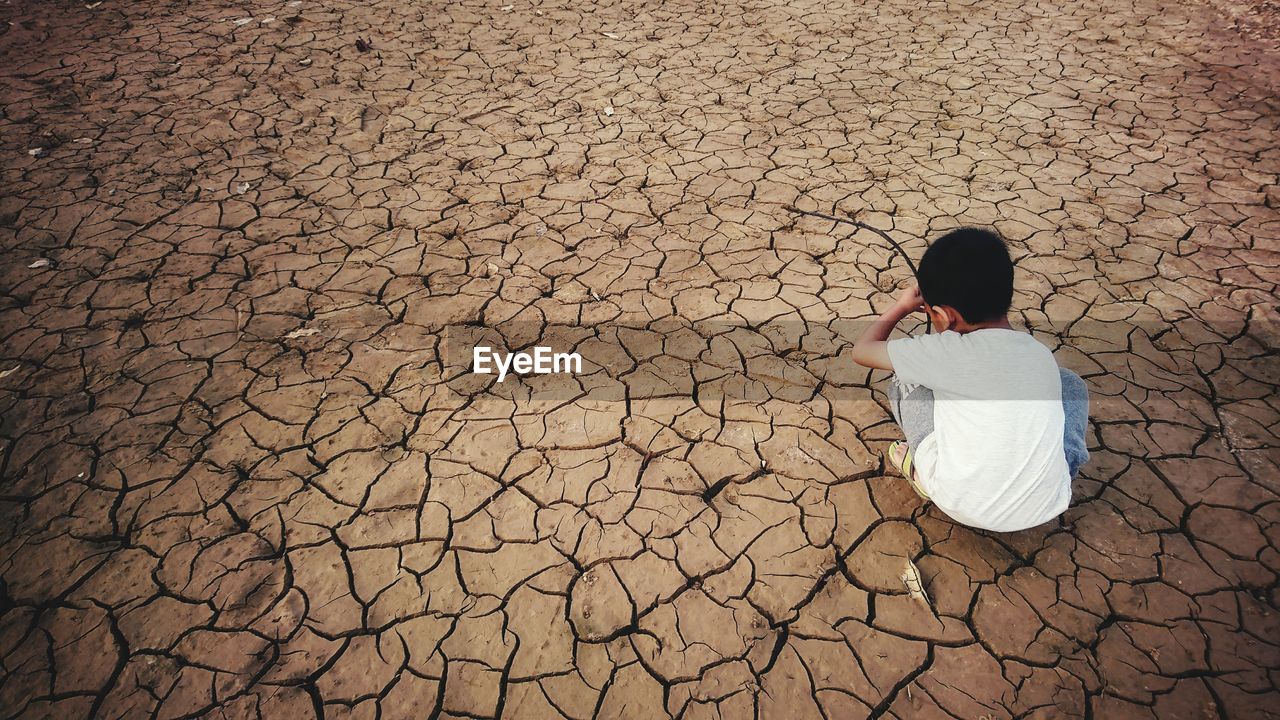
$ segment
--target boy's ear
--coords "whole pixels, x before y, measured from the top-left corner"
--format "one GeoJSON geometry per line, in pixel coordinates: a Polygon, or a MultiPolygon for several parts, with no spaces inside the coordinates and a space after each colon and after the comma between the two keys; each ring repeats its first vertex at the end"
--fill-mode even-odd
{"type": "Polygon", "coordinates": [[[962,316],[953,307],[942,305],[929,306],[935,316],[935,323],[934,327],[939,333],[957,327],[962,316]]]}

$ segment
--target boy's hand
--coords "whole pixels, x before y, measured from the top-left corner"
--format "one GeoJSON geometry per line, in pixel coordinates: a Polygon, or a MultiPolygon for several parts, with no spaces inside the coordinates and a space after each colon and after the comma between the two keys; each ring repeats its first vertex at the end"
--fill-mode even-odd
{"type": "Polygon", "coordinates": [[[895,304],[897,308],[907,314],[923,309],[923,298],[920,292],[918,285],[912,285],[900,294],[895,304]]]}
{"type": "Polygon", "coordinates": [[[852,357],[855,362],[867,367],[889,370],[893,370],[887,347],[887,339],[895,326],[901,319],[923,307],[923,298],[916,284],[901,293],[892,307],[871,324],[864,331],[852,349],[852,357]]]}

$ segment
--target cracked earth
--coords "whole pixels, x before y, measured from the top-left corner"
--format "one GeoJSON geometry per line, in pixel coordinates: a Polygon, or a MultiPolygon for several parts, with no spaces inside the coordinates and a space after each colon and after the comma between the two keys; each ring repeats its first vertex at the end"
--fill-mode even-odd
{"type": "Polygon", "coordinates": [[[635,2],[29,2],[0,6],[0,335],[0,714],[20,718],[1006,718],[1276,718],[1280,672],[1277,333],[1280,76],[1275,44],[1241,35],[1215,7],[1152,2],[635,2]],[[1091,457],[1062,521],[1008,536],[969,531],[921,504],[880,458],[893,438],[880,382],[846,358],[856,332],[910,275],[877,235],[790,214],[785,205],[856,217],[888,232],[918,257],[926,238],[961,223],[993,225],[1009,240],[1019,268],[1015,314],[1092,388],[1091,457]],[[583,375],[495,381],[469,374],[459,359],[481,335],[513,349],[552,335],[587,357],[583,375]],[[900,579],[912,561],[929,599],[914,596],[900,579]]]}

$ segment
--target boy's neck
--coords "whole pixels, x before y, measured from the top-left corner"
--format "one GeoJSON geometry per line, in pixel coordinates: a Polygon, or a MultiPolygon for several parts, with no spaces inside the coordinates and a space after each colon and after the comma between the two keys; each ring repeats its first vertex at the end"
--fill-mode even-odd
{"type": "Polygon", "coordinates": [[[973,324],[960,320],[958,324],[949,329],[960,334],[964,334],[985,329],[1013,329],[1007,314],[996,320],[973,324]]]}

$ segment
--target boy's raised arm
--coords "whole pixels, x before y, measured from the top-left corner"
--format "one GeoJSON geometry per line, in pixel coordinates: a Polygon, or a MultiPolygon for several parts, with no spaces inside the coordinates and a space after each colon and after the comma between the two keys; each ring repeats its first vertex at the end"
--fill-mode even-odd
{"type": "Polygon", "coordinates": [[[887,347],[887,340],[893,329],[901,319],[921,308],[923,300],[918,287],[913,285],[902,293],[893,306],[878,317],[861,335],[854,345],[852,352],[853,360],[862,366],[893,371],[887,347]]]}

